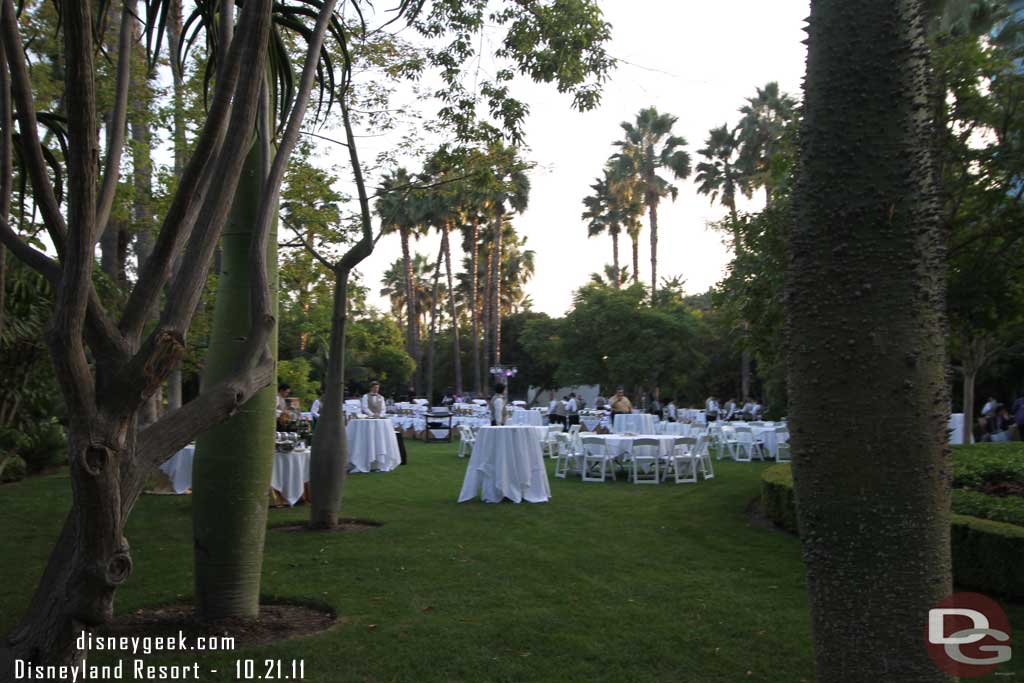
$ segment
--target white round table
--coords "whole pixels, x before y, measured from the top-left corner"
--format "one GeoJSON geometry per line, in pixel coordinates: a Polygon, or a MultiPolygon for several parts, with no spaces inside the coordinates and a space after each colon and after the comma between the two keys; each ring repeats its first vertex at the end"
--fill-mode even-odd
{"type": "Polygon", "coordinates": [[[507,421],[507,425],[512,426],[543,426],[543,417],[539,411],[519,409],[512,412],[507,421]]]}
{"type": "Polygon", "coordinates": [[[618,414],[614,415],[612,427],[612,432],[617,433],[648,434],[655,434],[655,419],[653,415],[640,413],[630,413],[628,414],[618,414]]]}
{"type": "Polygon", "coordinates": [[[271,487],[281,495],[287,502],[289,506],[294,506],[304,495],[305,485],[309,480],[310,449],[302,445],[290,451],[277,450],[275,454],[272,472],[271,487]]]}
{"type": "Polygon", "coordinates": [[[550,487],[537,428],[522,426],[481,427],[478,433],[459,497],[459,503],[468,501],[479,495],[484,502],[498,503],[507,498],[517,504],[523,500],[534,503],[548,502],[550,495],[550,487]]]}
{"type": "Polygon", "coordinates": [[[632,449],[634,440],[642,438],[655,438],[658,442],[658,457],[668,456],[673,451],[676,435],[641,434],[636,436],[614,435],[598,435],[593,438],[599,438],[604,442],[606,455],[610,457],[619,457],[632,449]]]}
{"type": "Polygon", "coordinates": [[[390,419],[354,419],[349,421],[346,429],[349,465],[349,472],[367,473],[375,470],[388,472],[400,465],[401,459],[396,437],[390,419]]]}
{"type": "Polygon", "coordinates": [[[160,470],[166,474],[171,483],[174,493],[183,494],[190,490],[192,486],[192,468],[195,449],[195,445],[188,445],[160,466],[160,470]]]}

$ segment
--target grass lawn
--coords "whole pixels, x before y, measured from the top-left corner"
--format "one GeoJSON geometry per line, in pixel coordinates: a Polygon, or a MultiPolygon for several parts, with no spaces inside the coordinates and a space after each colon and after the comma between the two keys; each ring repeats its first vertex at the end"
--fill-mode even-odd
{"type": "MultiPolygon", "coordinates": [[[[306,680],[330,682],[353,681],[617,681],[810,681],[812,673],[807,602],[797,538],[750,522],[743,509],[758,494],[761,465],[716,462],[716,479],[696,485],[635,486],[621,481],[604,485],[551,478],[552,500],[546,505],[456,503],[467,460],[456,459],[457,444],[407,444],[411,464],[391,474],[355,475],[348,479],[343,515],[383,521],[381,528],[351,534],[268,533],[262,584],[266,597],[326,602],[337,610],[341,624],[322,634],[229,653],[201,653],[200,666],[221,671],[201,680],[234,680],[234,659],[264,658],[305,659],[306,680]]],[[[57,475],[0,487],[0,634],[7,632],[25,608],[71,497],[67,476],[57,475]]],[[[117,610],[123,612],[183,599],[192,593],[191,509],[189,496],[143,496],[127,529],[136,566],[129,584],[118,593],[117,610]]],[[[309,508],[271,509],[270,524],[304,520],[309,508]]],[[[1008,609],[1018,632],[1024,631],[1024,608],[1008,609]]],[[[147,663],[163,665],[193,660],[152,655],[147,663]]],[[[1024,674],[1024,651],[1006,671],[1024,674]]]]}

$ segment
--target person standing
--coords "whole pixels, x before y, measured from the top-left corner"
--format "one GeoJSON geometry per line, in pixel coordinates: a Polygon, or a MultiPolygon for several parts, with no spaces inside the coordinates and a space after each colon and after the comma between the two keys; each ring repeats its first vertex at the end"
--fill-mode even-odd
{"type": "Polygon", "coordinates": [[[491,399],[490,404],[491,422],[492,426],[501,426],[505,425],[505,385],[500,383],[494,386],[494,394],[491,399]]]}
{"type": "Polygon", "coordinates": [[[719,410],[719,405],[715,396],[709,396],[706,402],[705,413],[707,422],[712,422],[718,420],[719,410]]]}
{"type": "Polygon", "coordinates": [[[670,397],[664,409],[664,418],[669,422],[678,422],[678,413],[677,408],[674,402],[674,398],[670,397]]]}
{"type": "Polygon", "coordinates": [[[278,389],[278,393],[276,398],[275,417],[279,418],[288,411],[286,400],[290,394],[290,385],[286,383],[280,383],[278,389]]]}
{"type": "Polygon", "coordinates": [[[610,405],[613,415],[618,414],[627,414],[632,413],[632,405],[629,399],[625,396],[623,387],[619,386],[616,391],[615,395],[610,399],[610,405]]]}
{"type": "Polygon", "coordinates": [[[384,417],[386,413],[386,406],[384,398],[380,393],[380,385],[378,381],[372,381],[370,387],[370,391],[361,398],[361,411],[368,416],[377,418],[384,417]]]}
{"type": "Polygon", "coordinates": [[[310,413],[312,417],[312,423],[315,428],[318,421],[322,405],[324,391],[322,387],[318,393],[318,397],[313,402],[310,409],[310,413]]]}
{"type": "Polygon", "coordinates": [[[569,425],[579,424],[579,409],[575,392],[570,393],[566,407],[567,421],[569,425]]]}

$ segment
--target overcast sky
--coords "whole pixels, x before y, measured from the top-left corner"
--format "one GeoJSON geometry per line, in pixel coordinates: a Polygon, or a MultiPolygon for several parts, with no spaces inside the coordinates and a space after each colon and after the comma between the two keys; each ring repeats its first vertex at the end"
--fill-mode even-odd
{"type": "MultiPolygon", "coordinates": [[[[633,118],[639,109],[652,105],[679,118],[674,131],[685,137],[695,166],[709,128],[738,120],[737,109],[765,83],[776,79],[784,91],[798,95],[805,64],[804,21],[809,11],[809,0],[601,0],[601,5],[614,30],[609,52],[621,62],[605,88],[601,108],[587,113],[572,111],[569,98],[557,94],[553,87],[527,83],[517,91],[532,108],[526,127],[529,158],[536,163],[528,211],[514,221],[518,231],[528,238],[527,247],[536,251],[536,275],[527,288],[536,310],[562,316],[571,303],[572,292],[612,260],[609,237],[587,238],[586,224],[581,220],[582,202],[620,135],[619,122],[633,118]]],[[[723,216],[723,209],[697,193],[692,179],[679,183],[679,198],[674,204],[666,199],[659,210],[659,277],[683,276],[689,292],[702,292],[719,280],[729,257],[720,235],[705,226],[723,216]]],[[[374,254],[359,268],[371,290],[371,301],[386,311],[389,304],[378,294],[383,270],[401,253],[397,235],[382,238],[374,254]]],[[[650,280],[649,235],[645,216],[640,251],[641,279],[650,280]]],[[[434,259],[438,242],[422,239],[414,248],[434,259]]],[[[620,243],[620,263],[631,261],[630,241],[624,236],[620,243]]]]}

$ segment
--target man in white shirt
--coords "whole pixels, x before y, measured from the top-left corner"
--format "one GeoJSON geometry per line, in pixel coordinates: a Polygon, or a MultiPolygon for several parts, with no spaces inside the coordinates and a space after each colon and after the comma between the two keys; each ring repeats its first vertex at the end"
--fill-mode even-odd
{"type": "Polygon", "coordinates": [[[678,417],[677,408],[674,402],[674,399],[670,398],[667,404],[664,409],[664,414],[666,419],[670,422],[676,422],[678,417]]]}
{"type": "Polygon", "coordinates": [[[290,386],[286,383],[279,384],[278,393],[276,398],[275,417],[280,418],[282,414],[287,411],[287,404],[286,400],[290,394],[290,386]]]}
{"type": "Polygon", "coordinates": [[[318,398],[315,399],[311,405],[310,412],[314,420],[318,420],[320,414],[322,403],[323,392],[321,391],[318,398]]]}
{"type": "Polygon", "coordinates": [[[494,394],[490,402],[490,406],[491,422],[492,426],[501,426],[505,425],[505,384],[497,384],[494,388],[494,394]]]}
{"type": "Polygon", "coordinates": [[[719,405],[716,398],[714,396],[710,396],[706,401],[706,409],[705,413],[707,422],[718,420],[719,412],[719,405]]]}
{"type": "Polygon", "coordinates": [[[993,417],[996,411],[996,407],[998,403],[996,399],[991,396],[982,408],[981,412],[981,416],[986,418],[993,417]]]}
{"type": "Polygon", "coordinates": [[[378,381],[372,381],[370,387],[370,391],[362,397],[361,404],[361,411],[365,414],[371,417],[384,417],[386,413],[386,405],[383,396],[379,393],[380,385],[378,381]]]}

